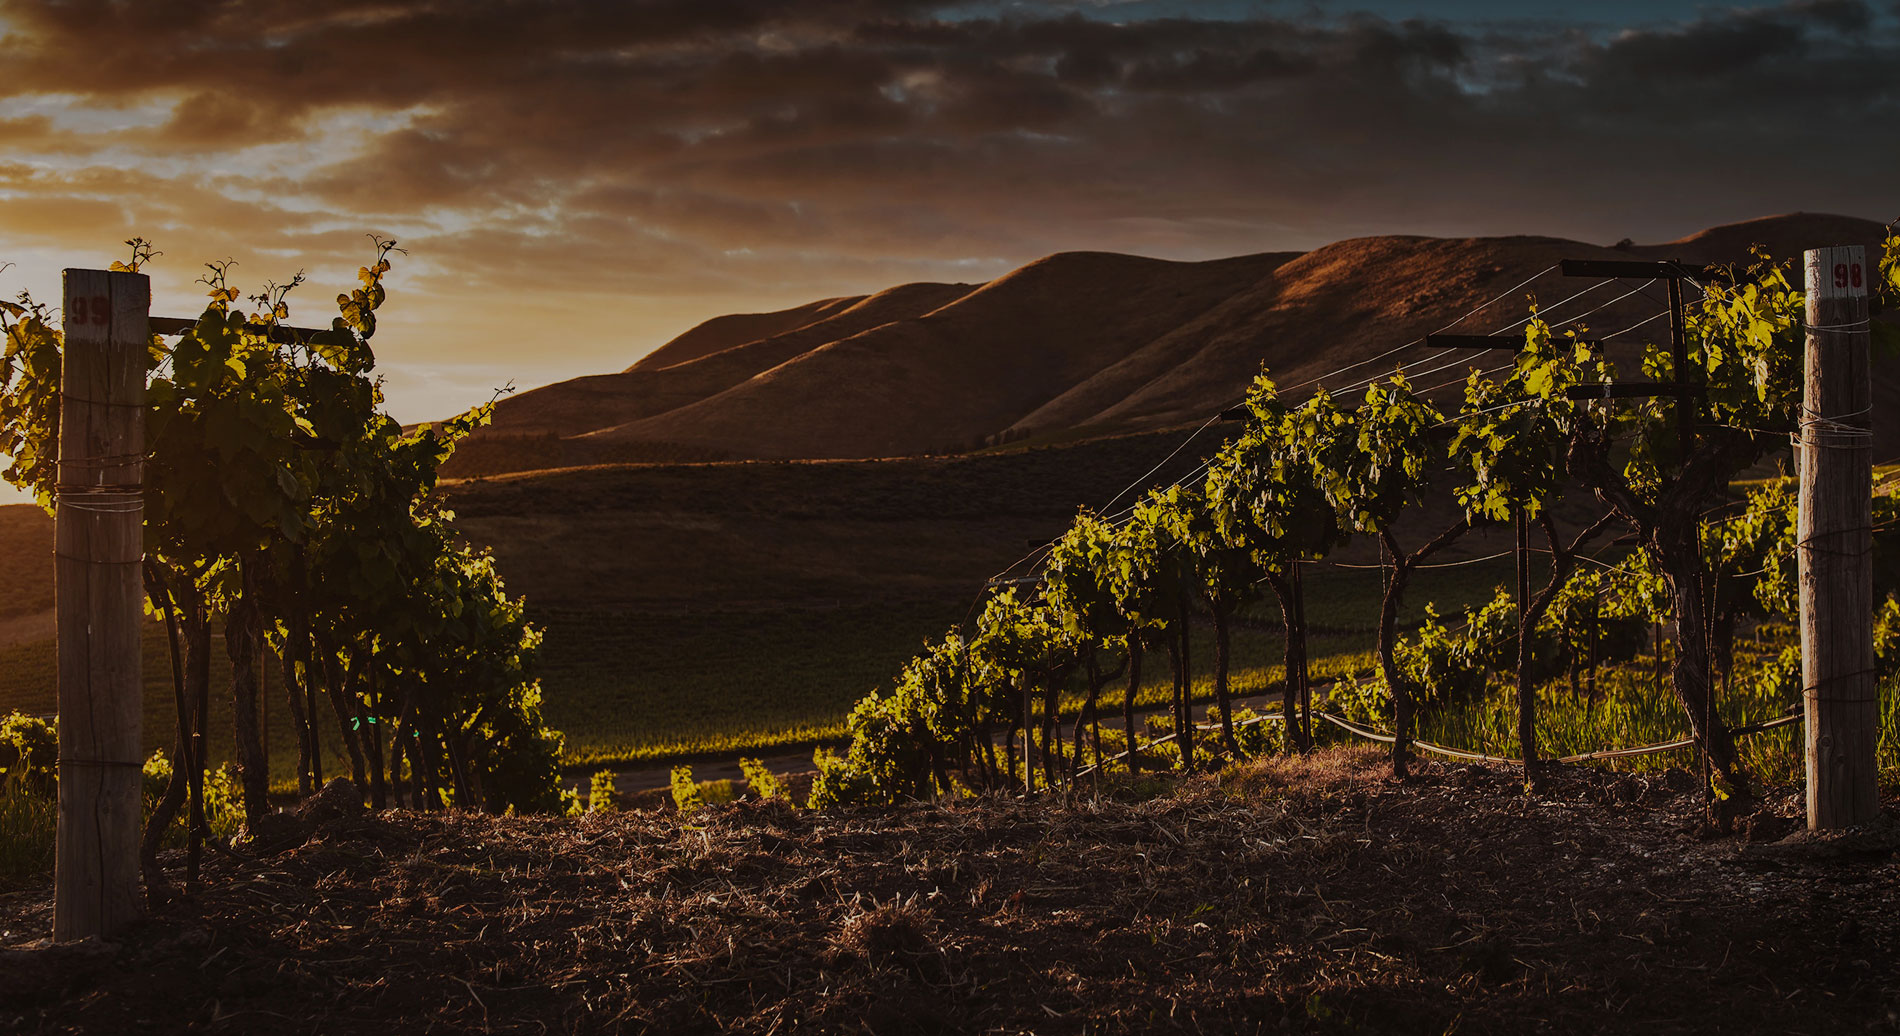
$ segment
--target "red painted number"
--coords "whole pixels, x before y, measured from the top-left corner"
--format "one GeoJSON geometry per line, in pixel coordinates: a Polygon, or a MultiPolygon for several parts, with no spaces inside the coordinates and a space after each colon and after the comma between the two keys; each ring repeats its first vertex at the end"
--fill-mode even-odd
{"type": "Polygon", "coordinates": [[[75,296],[69,300],[69,311],[67,315],[67,324],[73,327],[90,323],[96,325],[107,325],[110,321],[111,306],[108,298],[104,296],[75,296]]]}
{"type": "Polygon", "coordinates": [[[1850,287],[1858,289],[1864,285],[1864,277],[1862,264],[1856,263],[1852,264],[1840,263],[1834,266],[1834,284],[1837,289],[1846,289],[1850,287]]]}

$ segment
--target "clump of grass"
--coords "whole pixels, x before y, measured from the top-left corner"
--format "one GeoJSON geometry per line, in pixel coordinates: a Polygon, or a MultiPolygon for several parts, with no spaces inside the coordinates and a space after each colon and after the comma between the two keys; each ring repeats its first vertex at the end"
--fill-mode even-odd
{"type": "Polygon", "coordinates": [[[1306,753],[1264,755],[1237,765],[1223,775],[1222,788],[1242,802],[1266,798],[1294,798],[1324,801],[1373,790],[1389,776],[1389,755],[1383,746],[1358,741],[1350,744],[1318,748],[1306,753]]]}
{"type": "Polygon", "coordinates": [[[1882,784],[1890,788],[1900,787],[1900,688],[1890,685],[1881,690],[1877,754],[1882,784]]]}
{"type": "Polygon", "coordinates": [[[22,885],[45,876],[53,867],[55,846],[56,800],[11,782],[0,783],[0,889],[22,885]]]}
{"type": "Polygon", "coordinates": [[[733,782],[729,778],[699,782],[698,787],[699,796],[705,805],[720,805],[729,803],[735,800],[738,794],[733,782]]]}
{"type": "MultiPolygon", "coordinates": [[[[1596,696],[1571,692],[1564,683],[1550,683],[1537,691],[1536,730],[1539,755],[1554,757],[1663,743],[1690,736],[1689,722],[1664,678],[1659,684],[1654,656],[1640,656],[1626,664],[1599,671],[1596,696]]],[[[1516,697],[1508,674],[1498,674],[1482,696],[1436,709],[1419,717],[1418,737],[1450,746],[1512,757],[1518,755],[1516,697]]],[[[1739,645],[1735,662],[1738,678],[1717,692],[1717,707],[1730,727],[1754,724],[1778,717],[1801,705],[1798,692],[1739,676],[1768,653],[1777,653],[1784,644],[1774,636],[1763,636],[1757,642],[1739,645]]],[[[1805,747],[1799,722],[1742,736],[1736,741],[1739,758],[1748,771],[1772,784],[1798,783],[1805,779],[1805,747]]],[[[1878,763],[1884,784],[1900,784],[1900,689],[1890,680],[1880,688],[1878,763]]],[[[1622,771],[1653,772],[1692,764],[1694,747],[1606,761],[1594,764],[1622,771]]]]}
{"type": "MultiPolygon", "coordinates": [[[[214,837],[228,841],[237,835],[245,823],[241,782],[231,764],[223,764],[207,773],[204,784],[204,805],[206,820],[214,837]]],[[[142,782],[143,815],[149,817],[160,800],[173,772],[172,761],[161,751],[155,751],[143,765],[142,782]]],[[[185,810],[181,810],[162,838],[161,845],[167,848],[183,848],[187,842],[185,810]]]]}
{"type": "Polygon", "coordinates": [[[604,769],[594,773],[591,778],[588,799],[587,811],[593,813],[613,812],[618,808],[615,801],[616,790],[613,771],[604,769]]]}
{"type": "Polygon", "coordinates": [[[672,797],[679,812],[683,815],[691,815],[707,804],[701,792],[701,785],[693,778],[691,767],[686,765],[679,765],[672,768],[670,784],[672,797]]]}
{"type": "Polygon", "coordinates": [[[784,799],[790,802],[790,795],[783,781],[764,766],[761,760],[754,758],[740,758],[740,767],[745,778],[748,793],[758,800],[784,799]]]}
{"type": "MultiPolygon", "coordinates": [[[[0,889],[47,879],[54,864],[57,824],[57,775],[49,766],[42,770],[17,767],[9,777],[0,777],[0,889]]],[[[215,837],[228,840],[239,832],[244,822],[241,787],[234,771],[227,765],[208,773],[205,785],[206,819],[215,837]]],[[[173,772],[170,760],[161,752],[155,752],[143,765],[141,783],[142,817],[150,818],[173,772]]],[[[186,845],[186,819],[181,814],[164,833],[160,845],[170,849],[186,845]]]]}
{"type": "Polygon", "coordinates": [[[18,787],[43,795],[51,795],[57,779],[56,764],[58,753],[57,733],[53,724],[44,719],[15,711],[0,719],[0,781],[10,787],[18,787]]]}

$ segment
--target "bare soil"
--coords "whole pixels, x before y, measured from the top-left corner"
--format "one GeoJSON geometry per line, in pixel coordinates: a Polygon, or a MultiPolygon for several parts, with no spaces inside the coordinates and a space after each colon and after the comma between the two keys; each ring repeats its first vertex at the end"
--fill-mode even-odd
{"type": "Polygon", "coordinates": [[[114,943],[48,947],[49,891],[0,897],[0,1032],[375,1032],[776,1032],[1893,1032],[1900,1004],[1900,914],[1892,836],[1875,832],[1816,842],[1795,834],[1794,800],[1781,796],[1728,837],[1710,837],[1691,780],[1566,771],[1544,795],[1523,796],[1513,773],[1427,763],[1410,783],[1389,783],[1374,753],[1336,749],[1304,761],[1263,763],[1178,785],[1123,780],[1071,801],[984,800],[883,810],[809,813],[777,803],[739,803],[691,817],[647,810],[567,820],[312,809],[268,833],[285,849],[250,862],[216,861],[203,888],[114,943]]]}

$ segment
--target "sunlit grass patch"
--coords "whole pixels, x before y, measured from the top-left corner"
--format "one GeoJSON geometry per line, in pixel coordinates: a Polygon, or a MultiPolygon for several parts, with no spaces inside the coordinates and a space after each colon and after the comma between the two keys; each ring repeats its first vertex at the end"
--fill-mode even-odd
{"type": "Polygon", "coordinates": [[[56,802],[52,797],[37,794],[8,782],[0,784],[0,889],[43,878],[50,873],[54,859],[56,802]]]}
{"type": "Polygon", "coordinates": [[[1389,756],[1382,746],[1359,742],[1319,748],[1307,753],[1262,755],[1231,767],[1222,774],[1223,788],[1242,800],[1281,797],[1333,798],[1369,787],[1390,777],[1389,756]]]}

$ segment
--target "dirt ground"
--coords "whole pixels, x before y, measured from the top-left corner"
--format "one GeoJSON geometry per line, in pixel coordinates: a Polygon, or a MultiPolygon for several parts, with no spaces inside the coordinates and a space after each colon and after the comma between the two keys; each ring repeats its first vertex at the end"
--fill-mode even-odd
{"type": "Polygon", "coordinates": [[[1546,794],[1526,798],[1508,772],[1429,763],[1407,784],[1386,781],[1378,756],[1339,749],[1306,761],[1262,763],[1180,785],[1118,782],[1069,801],[995,800],[823,814],[745,801],[685,819],[667,809],[559,820],[362,812],[323,804],[269,832],[283,851],[212,864],[204,887],[113,943],[49,947],[50,890],[0,897],[0,1032],[364,1033],[731,1032],[763,1033],[1456,1032],[1887,1032],[1900,1030],[1900,902],[1892,823],[1824,842],[1805,839],[1794,819],[1800,802],[1781,794],[1730,837],[1703,831],[1692,780],[1567,771],[1546,794]]]}

